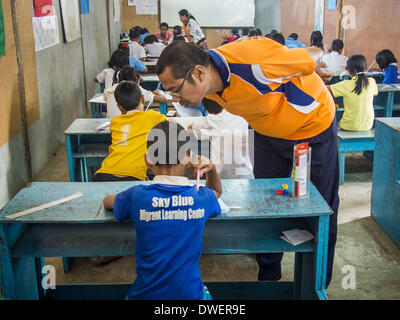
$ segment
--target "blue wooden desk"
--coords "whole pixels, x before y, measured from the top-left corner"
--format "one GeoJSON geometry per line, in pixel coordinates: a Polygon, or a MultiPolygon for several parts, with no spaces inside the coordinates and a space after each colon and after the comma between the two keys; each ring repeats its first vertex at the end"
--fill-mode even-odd
{"type": "MultiPolygon", "coordinates": [[[[98,131],[97,128],[106,122],[110,122],[110,119],[89,119],[76,119],[64,133],[66,141],[66,147],[69,170],[70,182],[90,182],[95,170],[100,167],[102,162],[108,155],[108,150],[111,143],[111,134],[110,130],[106,130],[98,131]]],[[[209,141],[198,142],[191,133],[191,149],[194,153],[209,156],[209,141]]],[[[192,117],[182,118],[172,118],[186,128],[188,124],[192,124],[201,119],[192,117]]]]}
{"type": "Polygon", "coordinates": [[[392,117],[394,106],[395,95],[396,93],[400,93],[400,85],[394,85],[378,84],[378,88],[379,92],[378,96],[374,98],[374,108],[379,107],[383,107],[385,111],[384,112],[384,116],[387,117],[392,117]]]}
{"type": "MultiPolygon", "coordinates": [[[[344,73],[346,74],[334,74],[328,84],[329,85],[337,83],[344,80],[348,80],[351,79],[351,78],[348,73],[344,73]]],[[[369,77],[373,77],[375,80],[377,84],[382,83],[384,78],[384,73],[382,72],[367,72],[367,76],[369,77]]]]}
{"type": "Polygon", "coordinates": [[[375,146],[373,172],[371,199],[371,215],[398,247],[400,248],[400,118],[377,118],[376,123],[375,146]]]}
{"type": "Polygon", "coordinates": [[[345,166],[345,152],[364,151],[373,151],[375,147],[374,130],[366,131],[359,132],[351,131],[338,130],[337,134],[338,138],[339,164],[340,171],[339,184],[344,184],[345,166]]]}
{"type": "MultiPolygon", "coordinates": [[[[131,222],[117,223],[111,211],[103,210],[102,199],[106,194],[117,193],[142,182],[104,183],[35,183],[23,189],[0,212],[0,286],[3,296],[7,299],[124,299],[130,285],[58,285],[55,290],[43,290],[41,286],[44,257],[126,256],[135,254],[135,231],[131,222]],[[84,194],[81,198],[19,218],[10,220],[6,216],[72,195],[78,191],[84,194]]],[[[325,287],[327,264],[327,251],[330,208],[312,184],[309,198],[299,200],[288,196],[276,196],[275,191],[284,183],[291,185],[290,179],[277,179],[261,180],[223,180],[223,201],[229,206],[240,206],[242,210],[233,210],[207,221],[203,236],[203,254],[227,254],[277,252],[295,252],[294,282],[228,282],[206,283],[214,299],[327,299],[325,287]],[[296,246],[292,246],[280,238],[281,232],[295,228],[306,229],[314,234],[315,239],[296,246]]]]}

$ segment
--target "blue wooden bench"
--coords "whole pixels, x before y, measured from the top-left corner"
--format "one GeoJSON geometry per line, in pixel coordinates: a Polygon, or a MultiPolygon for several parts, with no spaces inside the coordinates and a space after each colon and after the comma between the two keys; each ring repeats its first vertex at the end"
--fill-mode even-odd
{"type": "Polygon", "coordinates": [[[345,167],[345,152],[366,151],[373,151],[375,147],[374,136],[374,130],[359,132],[350,131],[338,130],[337,134],[338,140],[339,158],[340,176],[339,183],[342,184],[344,183],[345,167]]]}
{"type": "MultiPolygon", "coordinates": [[[[106,194],[118,193],[134,185],[147,182],[107,182],[105,183],[35,183],[21,190],[0,212],[0,287],[3,298],[12,300],[63,299],[124,299],[130,284],[94,285],[56,285],[56,290],[44,289],[41,285],[43,277],[42,270],[45,257],[62,257],[127,256],[135,254],[136,233],[131,222],[117,223],[111,211],[103,210],[102,200],[106,194]],[[84,195],[80,198],[12,220],[6,217],[12,214],[70,196],[79,191],[84,195]]],[[[222,199],[229,206],[237,206],[242,208],[228,212],[207,221],[203,235],[202,254],[247,254],[269,252],[295,252],[294,281],[267,282],[216,282],[206,283],[214,299],[327,299],[325,287],[327,266],[327,256],[330,208],[315,187],[311,184],[310,197],[303,199],[276,195],[275,191],[283,184],[291,185],[291,179],[222,180],[223,193],[222,199]],[[316,238],[294,247],[280,238],[281,232],[296,228],[309,230],[316,238]]]]}

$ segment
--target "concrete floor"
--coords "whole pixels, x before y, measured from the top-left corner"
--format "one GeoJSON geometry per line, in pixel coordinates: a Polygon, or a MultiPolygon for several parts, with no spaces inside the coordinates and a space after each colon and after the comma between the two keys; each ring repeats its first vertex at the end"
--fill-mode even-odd
{"type": "MultiPolygon", "coordinates": [[[[361,153],[348,153],[346,157],[346,168],[345,183],[340,188],[340,203],[338,221],[338,235],[334,262],[333,279],[327,291],[328,297],[333,300],[342,299],[378,300],[385,299],[400,299],[400,251],[382,229],[378,226],[370,215],[370,204],[372,173],[372,163],[364,158],[361,153]],[[356,272],[356,289],[343,289],[342,282],[347,273],[343,268],[350,265],[354,267],[356,272]]],[[[63,274],[61,259],[57,258],[46,259],[46,264],[55,265],[57,273],[56,284],[132,283],[135,277],[135,257],[124,257],[105,266],[94,266],[89,260],[84,258],[74,259],[70,273],[63,274]]],[[[254,255],[206,255],[201,258],[201,269],[203,281],[256,281],[258,269],[254,255]]],[[[37,177],[34,181],[69,181],[65,146],[61,146],[53,158],[37,177]]],[[[282,281],[293,281],[294,253],[284,254],[282,265],[282,281]]]]}

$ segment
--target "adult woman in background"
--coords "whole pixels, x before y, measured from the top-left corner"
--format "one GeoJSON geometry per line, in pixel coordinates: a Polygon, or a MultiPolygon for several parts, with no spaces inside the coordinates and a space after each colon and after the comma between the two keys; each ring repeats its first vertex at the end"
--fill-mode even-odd
{"type": "Polygon", "coordinates": [[[208,50],[208,47],[206,38],[203,32],[202,31],[200,26],[194,17],[186,9],[183,9],[179,11],[179,15],[180,19],[183,24],[183,27],[188,41],[196,44],[202,47],[203,49],[208,50]]]}

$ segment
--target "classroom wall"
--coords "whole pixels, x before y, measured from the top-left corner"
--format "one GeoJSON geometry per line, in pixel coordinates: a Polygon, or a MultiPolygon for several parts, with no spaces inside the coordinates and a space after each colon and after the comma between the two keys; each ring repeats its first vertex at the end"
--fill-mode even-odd
{"type": "Polygon", "coordinates": [[[261,28],[263,35],[269,33],[272,29],[281,30],[281,0],[255,0],[255,28],[261,28]]]}
{"type": "MultiPolygon", "coordinates": [[[[280,0],[255,0],[255,9],[256,13],[255,18],[255,27],[262,29],[265,33],[274,28],[280,29],[280,0]]],[[[136,6],[128,6],[127,1],[123,1],[123,9],[122,30],[128,30],[134,26],[138,25],[142,27],[147,27],[150,33],[155,33],[159,31],[159,15],[136,15],[136,6]]],[[[215,48],[221,45],[224,35],[230,35],[230,28],[204,28],[202,29],[206,36],[209,48],[215,48]]]]}
{"type": "MultiPolygon", "coordinates": [[[[17,19],[20,30],[22,61],[25,77],[27,113],[33,176],[37,175],[64,141],[63,131],[78,117],[85,117],[88,112],[88,101],[99,89],[99,84],[95,85],[93,79],[105,66],[109,58],[110,51],[118,46],[121,21],[114,22],[113,13],[113,0],[102,0],[90,1],[90,14],[81,16],[82,38],[69,43],[63,43],[63,37],[59,1],[52,1],[58,18],[61,44],[35,53],[32,23],[33,7],[31,0],[17,0],[17,19]],[[111,16],[107,24],[107,15],[111,16]]],[[[6,57],[0,57],[0,76],[2,85],[0,87],[0,108],[2,112],[0,119],[0,176],[0,209],[27,183],[27,176],[22,135],[21,136],[20,103],[17,77],[18,69],[11,14],[11,0],[2,0],[5,23],[6,45],[6,57]]]]}

